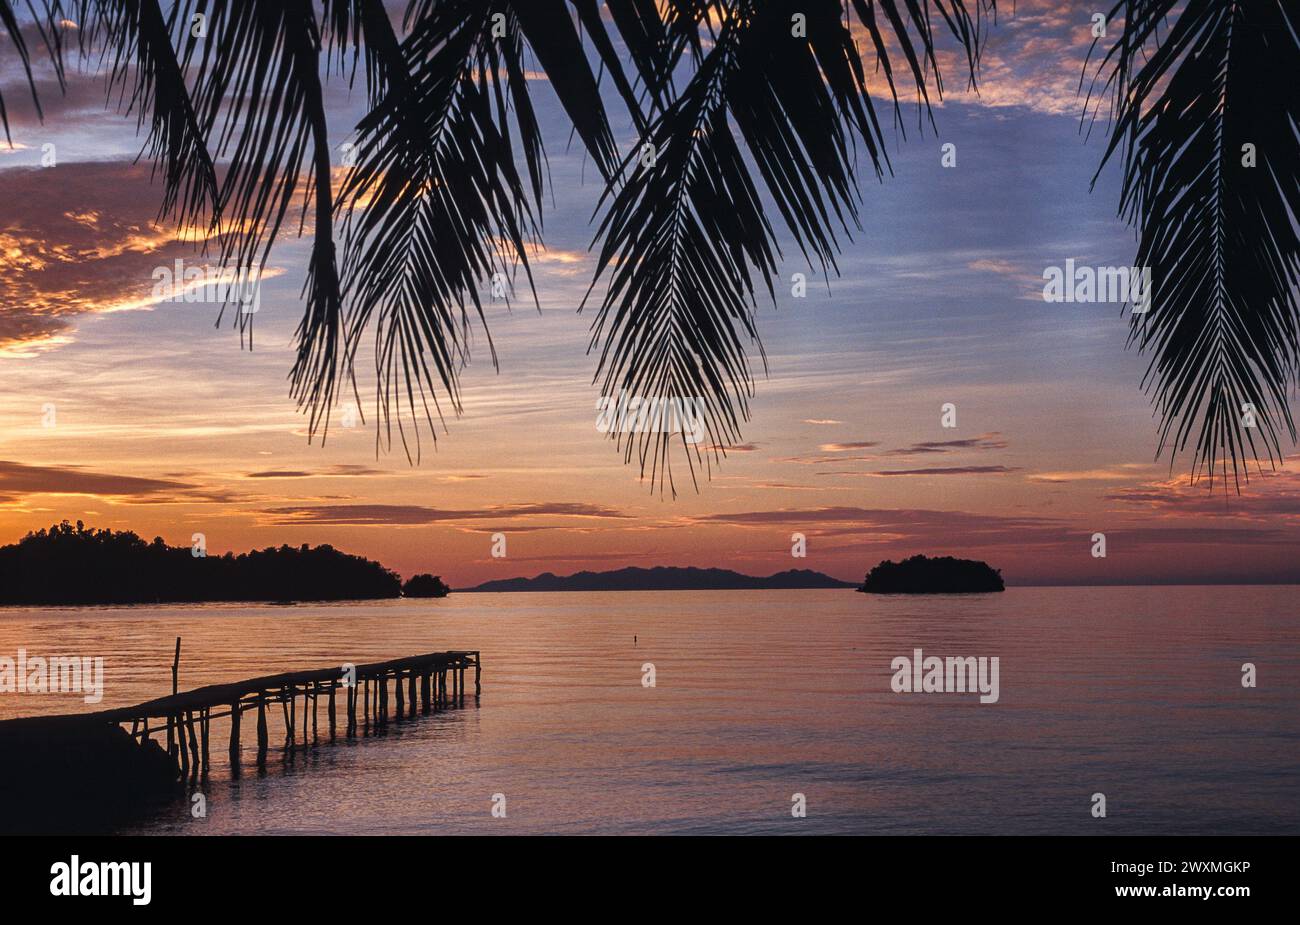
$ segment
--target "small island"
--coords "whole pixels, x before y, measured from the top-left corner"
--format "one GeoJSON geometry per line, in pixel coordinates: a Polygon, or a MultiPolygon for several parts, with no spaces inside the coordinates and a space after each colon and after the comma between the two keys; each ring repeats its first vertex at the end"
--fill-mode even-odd
{"type": "Polygon", "coordinates": [[[18,542],[0,547],[0,605],[37,606],[113,605],[250,601],[277,603],[383,599],[409,597],[444,597],[449,589],[438,577],[427,574],[416,575],[404,585],[400,576],[377,562],[338,550],[329,545],[279,546],[237,554],[207,555],[202,548],[168,546],[160,536],[148,542],[133,532],[91,528],[78,521],[74,526],[66,521],[49,528],[31,532],[18,542]]]}
{"type": "Polygon", "coordinates": [[[887,560],[880,563],[867,574],[863,585],[856,590],[864,593],[887,594],[935,594],[1003,592],[1006,588],[1000,572],[981,561],[942,557],[931,558],[923,555],[916,555],[897,563],[887,560]]]}
{"type": "Polygon", "coordinates": [[[410,598],[440,598],[445,597],[449,594],[451,589],[442,581],[440,576],[434,576],[427,573],[422,573],[414,576],[406,581],[402,586],[402,596],[410,598]]]}

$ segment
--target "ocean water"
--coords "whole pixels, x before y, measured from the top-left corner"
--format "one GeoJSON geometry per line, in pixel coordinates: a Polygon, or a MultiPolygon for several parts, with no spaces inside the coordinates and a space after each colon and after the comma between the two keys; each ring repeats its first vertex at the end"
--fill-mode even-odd
{"type": "MultiPolygon", "coordinates": [[[[168,693],[174,638],[182,635],[181,689],[279,672],[453,649],[481,650],[484,693],[461,708],[389,726],[387,734],[322,744],[289,759],[273,748],[264,774],[253,768],[253,725],[244,722],[244,774],[234,781],[223,763],[203,785],[208,815],[193,819],[187,798],[164,807],[129,831],[186,834],[692,833],[1297,834],[1300,827],[1300,593],[1297,587],[1013,588],[1001,595],[892,598],[843,591],[459,594],[446,599],[284,607],[231,605],[0,611],[0,654],[103,656],[105,663],[104,703],[92,708],[77,694],[0,694],[0,718],[126,705],[168,693]],[[890,662],[918,648],[927,656],[999,657],[999,702],[982,705],[977,694],[895,694],[890,662]],[[1093,793],[1105,793],[1107,818],[1092,817],[1093,793]],[[1257,687],[1242,687],[1242,665],[1256,665],[1257,687]],[[807,816],[792,816],[794,794],[804,794],[807,816]],[[491,814],[497,794],[504,795],[505,818],[491,814]],[[643,685],[647,663],[653,665],[655,686],[643,685]]],[[[227,724],[214,720],[214,760],[225,762],[227,724]]]]}

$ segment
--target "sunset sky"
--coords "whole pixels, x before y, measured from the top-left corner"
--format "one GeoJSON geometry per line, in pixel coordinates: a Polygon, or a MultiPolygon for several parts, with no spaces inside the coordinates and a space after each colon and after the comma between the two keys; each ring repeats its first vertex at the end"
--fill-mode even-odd
{"type": "MultiPolygon", "coordinates": [[[[991,27],[978,96],[950,69],[936,134],[907,111],[906,134],[890,152],[895,176],[862,180],[864,229],[845,245],[838,280],[810,282],[807,299],[791,299],[788,287],[758,313],[769,373],[755,365],[757,391],[743,440],[693,488],[684,466],[677,466],[678,497],[660,494],[596,427],[595,359],[586,353],[592,312],[576,313],[591,277],[597,174],[569,144],[567,123],[540,79],[534,83],[552,172],[543,251],[534,260],[541,313],[524,297],[488,312],[501,372],[493,371],[482,329],[463,381],[464,409],[411,466],[399,446],[376,456],[371,366],[363,350],[359,370],[366,424],[331,427],[326,444],[310,443],[287,384],[309,242],[284,235],[273,253],[250,352],[212,304],[152,303],[154,268],[199,257],[171,228],[155,226],[160,190],[136,156],[135,119],[104,108],[103,77],[72,73],[66,99],[43,71],[44,125],[36,119],[12,49],[0,38],[0,79],[15,142],[0,155],[0,543],[66,518],[186,544],[200,531],[214,552],[285,543],[326,543],[377,559],[400,572],[435,571],[457,587],[499,577],[639,565],[713,565],[762,574],[799,566],[854,580],[881,559],[920,552],[985,558],[1012,583],[1300,582],[1300,455],[1244,484],[1240,496],[1188,482],[1189,458],[1155,460],[1156,420],[1140,384],[1146,360],[1126,347],[1127,321],[1117,304],[1046,304],[1041,297],[1044,267],[1131,263],[1135,236],[1117,217],[1114,172],[1088,187],[1103,150],[1101,125],[1085,138],[1077,93],[1093,6],[1022,0],[991,27]],[[793,532],[808,536],[808,558],[790,557],[793,532]],[[508,535],[507,558],[490,557],[492,533],[508,535]],[[1092,558],[1092,533],[1107,534],[1108,558],[1092,558]],[[957,167],[940,166],[940,145],[957,145],[957,167]],[[942,428],[940,407],[955,403],[958,427],[942,428]],[[57,166],[39,167],[44,144],[55,144],[57,166]]],[[[364,91],[336,77],[328,86],[339,146],[364,108],[364,91]]],[[[783,276],[808,271],[788,246],[783,276]]]]}

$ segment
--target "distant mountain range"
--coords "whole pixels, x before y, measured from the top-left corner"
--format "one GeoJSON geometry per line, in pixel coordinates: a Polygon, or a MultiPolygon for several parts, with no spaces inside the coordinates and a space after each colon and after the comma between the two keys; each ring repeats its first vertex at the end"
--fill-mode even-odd
{"type": "Polygon", "coordinates": [[[839,580],[819,572],[805,569],[792,569],[764,577],[747,575],[726,569],[686,567],[659,567],[649,568],[630,567],[612,571],[600,572],[584,571],[561,577],[547,571],[533,578],[514,578],[489,581],[472,588],[460,589],[469,592],[623,591],[686,590],[809,589],[854,588],[857,584],[839,580]]]}

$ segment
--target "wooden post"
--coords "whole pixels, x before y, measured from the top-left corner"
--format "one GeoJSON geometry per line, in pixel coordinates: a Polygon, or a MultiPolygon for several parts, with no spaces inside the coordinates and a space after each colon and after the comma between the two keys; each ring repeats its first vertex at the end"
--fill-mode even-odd
{"type": "Polygon", "coordinates": [[[205,707],[201,709],[200,714],[202,772],[206,777],[210,770],[210,709],[205,707]]]}
{"type": "Polygon", "coordinates": [[[172,693],[174,697],[178,692],[178,674],[179,660],[181,648],[181,636],[176,637],[174,657],[172,668],[172,693]]]}
{"type": "Polygon", "coordinates": [[[177,715],[169,717],[169,721],[176,727],[179,741],[179,750],[180,772],[181,780],[184,781],[188,778],[189,762],[187,749],[185,748],[183,730],[180,729],[181,723],[181,717],[177,715]]]}
{"type": "Polygon", "coordinates": [[[370,680],[368,677],[365,681],[364,704],[364,714],[365,730],[368,735],[370,724],[370,680]]]}
{"type": "Polygon", "coordinates": [[[424,670],[421,675],[421,705],[422,713],[426,715],[430,713],[430,671],[424,670]]]}
{"type": "Polygon", "coordinates": [[[231,704],[231,726],[229,750],[229,755],[232,777],[238,777],[240,761],[240,731],[241,719],[240,702],[237,700],[231,704]]]}
{"type": "Polygon", "coordinates": [[[185,718],[185,727],[188,737],[188,742],[192,760],[192,776],[197,779],[200,768],[200,755],[194,727],[194,719],[192,711],[186,711],[185,718]]]}
{"type": "Polygon", "coordinates": [[[286,735],[285,747],[292,751],[296,744],[295,739],[295,718],[296,706],[291,688],[285,685],[281,690],[281,696],[282,712],[285,724],[285,731],[286,735]]]}
{"type": "Polygon", "coordinates": [[[387,679],[386,675],[382,675],[377,679],[378,689],[377,724],[380,728],[386,726],[388,713],[388,692],[387,679]]]}
{"type": "MultiPolygon", "coordinates": [[[[171,671],[172,677],[172,695],[175,696],[178,692],[178,671],[181,642],[179,635],[176,639],[174,659],[171,671]]],[[[167,750],[169,755],[174,755],[175,735],[174,724],[169,714],[167,729],[167,750]]]]}
{"type": "Polygon", "coordinates": [[[356,704],[358,691],[355,682],[346,688],[347,700],[347,736],[350,738],[355,736],[357,723],[357,715],[356,704]]]}
{"type": "Polygon", "coordinates": [[[399,722],[405,718],[405,708],[402,673],[399,669],[395,674],[395,719],[399,722]]]}
{"type": "Polygon", "coordinates": [[[327,697],[327,711],[330,741],[334,743],[336,735],[336,686],[335,682],[331,681],[327,697]]]}
{"type": "Polygon", "coordinates": [[[479,652],[475,652],[475,691],[476,697],[480,695],[481,688],[480,684],[481,676],[481,658],[479,652]]]}
{"type": "Polygon", "coordinates": [[[350,738],[352,734],[354,720],[353,697],[353,687],[344,683],[343,687],[345,694],[345,735],[350,738]]]}
{"type": "Polygon", "coordinates": [[[266,702],[265,692],[259,692],[257,700],[257,721],[258,753],[257,762],[260,767],[264,767],[268,745],[268,733],[265,706],[266,702]]]}
{"type": "Polygon", "coordinates": [[[416,689],[416,672],[413,668],[408,674],[408,695],[409,717],[414,718],[416,715],[416,706],[417,702],[416,689]]]}

